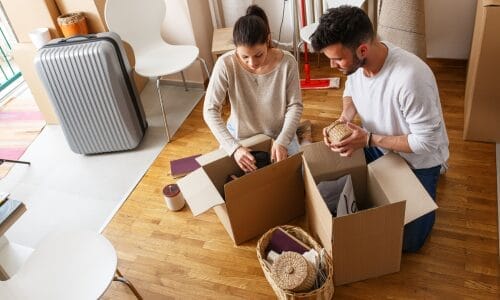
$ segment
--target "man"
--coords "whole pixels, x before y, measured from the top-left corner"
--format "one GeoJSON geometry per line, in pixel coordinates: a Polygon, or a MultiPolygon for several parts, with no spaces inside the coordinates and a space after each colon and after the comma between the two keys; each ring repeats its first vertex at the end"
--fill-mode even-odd
{"type": "MultiPolygon", "coordinates": [[[[330,10],[321,17],[318,27],[311,38],[313,48],[324,53],[330,60],[331,66],[340,70],[348,76],[343,96],[343,110],[339,119],[347,124],[354,131],[351,136],[338,143],[329,143],[324,130],[325,142],[331,149],[343,156],[349,157],[357,149],[363,148],[368,163],[391,151],[396,153],[406,160],[431,197],[435,200],[436,188],[441,166],[444,166],[449,156],[448,139],[442,114],[436,81],[430,68],[418,57],[402,49],[376,39],[371,22],[363,10],[355,7],[342,6],[330,10]],[[351,123],[357,113],[361,117],[363,128],[351,123]]],[[[435,211],[405,225],[402,251],[409,252],[417,251],[424,243],[432,228],[435,218],[435,211]]]]}

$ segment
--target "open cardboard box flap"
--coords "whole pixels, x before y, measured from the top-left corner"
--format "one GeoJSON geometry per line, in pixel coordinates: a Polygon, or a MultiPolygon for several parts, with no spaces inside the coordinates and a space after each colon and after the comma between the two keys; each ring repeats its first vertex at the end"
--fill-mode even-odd
{"type": "Polygon", "coordinates": [[[405,225],[414,220],[438,208],[433,200],[405,161],[401,157],[394,153],[389,153],[367,165],[386,194],[388,202],[393,203],[406,200],[405,218],[404,223],[405,225]]]}
{"type": "Polygon", "coordinates": [[[213,207],[224,203],[224,201],[211,181],[203,168],[199,168],[176,182],[182,192],[184,197],[188,203],[194,216],[200,215],[213,207]]]}

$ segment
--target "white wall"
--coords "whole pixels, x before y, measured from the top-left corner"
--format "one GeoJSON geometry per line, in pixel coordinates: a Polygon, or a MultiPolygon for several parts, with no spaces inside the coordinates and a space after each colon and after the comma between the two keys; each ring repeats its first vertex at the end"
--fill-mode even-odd
{"type": "Polygon", "coordinates": [[[471,41],[473,31],[476,8],[476,0],[425,0],[427,56],[431,58],[468,59],[470,51],[471,41]]]}
{"type": "Polygon", "coordinates": [[[254,4],[258,5],[263,8],[267,15],[269,20],[271,31],[272,38],[275,40],[278,40],[279,31],[283,13],[283,4],[285,9],[282,28],[281,33],[281,42],[288,43],[292,43],[292,35],[293,31],[292,22],[291,0],[283,1],[285,0],[253,0],[254,4]]]}
{"type": "Polygon", "coordinates": [[[238,18],[244,14],[247,7],[252,4],[253,1],[249,0],[220,0],[224,19],[225,27],[232,27],[238,18]]]}
{"type": "Polygon", "coordinates": [[[278,39],[280,25],[282,17],[282,13],[283,5],[285,5],[285,12],[281,34],[281,41],[288,43],[292,43],[292,28],[291,5],[291,0],[221,0],[222,12],[223,10],[225,27],[232,27],[239,17],[243,16],[248,6],[252,4],[258,5],[264,9],[269,20],[272,38],[276,40],[278,39]]]}

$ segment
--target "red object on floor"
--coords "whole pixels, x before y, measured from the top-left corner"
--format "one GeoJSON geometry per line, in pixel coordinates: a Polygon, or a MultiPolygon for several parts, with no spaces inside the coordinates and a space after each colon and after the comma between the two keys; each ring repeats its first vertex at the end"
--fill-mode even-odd
{"type": "MultiPolygon", "coordinates": [[[[331,88],[331,79],[310,79],[310,68],[308,54],[308,50],[307,43],[304,43],[304,69],[305,79],[300,81],[300,85],[301,89],[314,89],[331,88]]],[[[305,4],[305,0],[301,0],[301,10],[302,26],[306,26],[305,4]]]]}

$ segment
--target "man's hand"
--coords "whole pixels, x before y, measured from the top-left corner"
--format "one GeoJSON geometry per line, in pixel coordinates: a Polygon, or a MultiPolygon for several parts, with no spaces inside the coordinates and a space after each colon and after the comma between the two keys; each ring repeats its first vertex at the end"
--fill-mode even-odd
{"type": "Polygon", "coordinates": [[[288,152],[287,148],[275,142],[274,141],[271,150],[271,161],[274,162],[278,162],[283,160],[287,158],[288,156],[288,152]]]}
{"type": "MultiPolygon", "coordinates": [[[[358,149],[365,147],[367,142],[367,137],[368,133],[360,127],[352,123],[347,123],[348,127],[353,131],[352,135],[337,143],[327,143],[327,139],[325,136],[325,144],[330,147],[331,150],[340,154],[340,156],[347,157],[351,157],[352,154],[358,149]]],[[[324,135],[326,132],[324,129],[324,135]]]]}
{"type": "Polygon", "coordinates": [[[323,136],[325,145],[331,148],[332,146],[332,145],[329,140],[327,131],[327,127],[323,128],[323,136]]]}
{"type": "Polygon", "coordinates": [[[236,162],[241,169],[245,172],[251,172],[257,170],[257,168],[255,164],[255,159],[250,152],[252,150],[248,148],[241,146],[234,152],[233,157],[236,162]]]}

